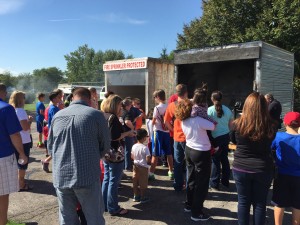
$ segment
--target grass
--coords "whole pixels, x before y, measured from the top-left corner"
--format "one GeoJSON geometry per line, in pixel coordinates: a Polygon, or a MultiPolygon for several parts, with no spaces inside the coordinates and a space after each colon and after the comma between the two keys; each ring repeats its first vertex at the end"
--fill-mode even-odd
{"type": "Polygon", "coordinates": [[[36,104],[34,103],[32,104],[25,104],[24,109],[27,111],[36,111],[36,104]]]}
{"type": "Polygon", "coordinates": [[[7,221],[9,222],[5,225],[25,225],[25,223],[18,223],[11,221],[7,221]]]}

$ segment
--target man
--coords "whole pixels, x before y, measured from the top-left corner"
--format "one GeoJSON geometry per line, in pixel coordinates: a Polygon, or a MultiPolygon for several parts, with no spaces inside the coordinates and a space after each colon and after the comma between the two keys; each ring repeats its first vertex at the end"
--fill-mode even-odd
{"type": "Polygon", "coordinates": [[[7,95],[6,86],[0,82],[0,225],[5,225],[7,222],[7,216],[9,200],[9,194],[15,192],[19,191],[18,173],[18,169],[16,160],[15,155],[15,149],[19,154],[19,160],[24,162],[21,164],[26,164],[28,160],[24,153],[22,141],[20,134],[22,128],[16,115],[15,110],[12,106],[3,101],[7,95]]]}
{"type": "Polygon", "coordinates": [[[175,113],[176,105],[181,101],[187,98],[188,93],[187,90],[187,86],[184,84],[178,84],[176,87],[176,93],[178,97],[178,100],[168,105],[164,118],[165,123],[169,130],[174,133],[174,182],[173,186],[176,192],[177,191],[182,191],[184,183],[182,182],[184,181],[183,176],[184,155],[186,140],[183,132],[181,126],[181,121],[177,119],[175,119],[175,113]]]}
{"type": "Polygon", "coordinates": [[[278,100],[274,99],[273,95],[271,93],[267,93],[265,96],[266,101],[267,99],[268,105],[268,110],[270,115],[278,124],[277,128],[280,129],[281,129],[282,120],[281,118],[282,108],[281,104],[278,100]]]}
{"type": "Polygon", "coordinates": [[[76,225],[80,223],[76,213],[77,200],[80,203],[88,224],[101,225],[106,224],[103,217],[104,207],[100,185],[100,159],[110,147],[110,141],[109,132],[106,120],[101,112],[89,106],[91,99],[90,91],[86,88],[77,88],[73,94],[73,100],[69,107],[62,110],[56,113],[52,121],[48,139],[48,150],[53,159],[53,182],[58,198],[60,224],[65,224],[76,225]]]}

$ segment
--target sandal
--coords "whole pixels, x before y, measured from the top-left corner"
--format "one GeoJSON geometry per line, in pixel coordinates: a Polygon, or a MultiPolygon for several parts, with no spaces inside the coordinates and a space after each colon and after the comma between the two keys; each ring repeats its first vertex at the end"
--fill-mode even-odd
{"type": "Polygon", "coordinates": [[[26,182],[23,187],[19,189],[19,192],[26,192],[32,190],[32,189],[26,182]]]}
{"type": "Polygon", "coordinates": [[[122,216],[127,214],[128,212],[128,210],[123,208],[120,208],[118,212],[110,214],[112,215],[110,216],[122,216]]]}

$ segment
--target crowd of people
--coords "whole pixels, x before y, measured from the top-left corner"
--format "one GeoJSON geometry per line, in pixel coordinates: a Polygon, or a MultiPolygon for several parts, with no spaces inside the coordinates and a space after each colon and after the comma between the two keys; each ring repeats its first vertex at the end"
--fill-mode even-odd
{"type": "MultiPolygon", "coordinates": [[[[104,101],[99,105],[96,89],[79,87],[73,90],[71,95],[64,102],[62,90],[57,89],[49,94],[49,107],[44,106],[45,94],[41,93],[37,94],[36,115],[36,127],[39,134],[37,146],[46,150],[46,158],[41,160],[43,171],[50,172],[49,164],[52,159],[53,184],[58,198],[60,224],[106,224],[102,213],[107,212],[113,216],[122,216],[127,214],[128,210],[120,206],[118,199],[118,189],[124,170],[132,174],[133,202],[144,204],[151,200],[147,194],[148,181],[155,180],[155,169],[160,158],[168,169],[167,175],[173,182],[174,191],[186,193],[186,201],[182,210],[191,214],[191,221],[207,221],[210,217],[209,212],[205,211],[204,205],[209,189],[216,191],[223,189],[228,190],[231,171],[232,172],[238,194],[238,211],[237,216],[239,225],[248,225],[250,221],[250,209],[253,205],[253,225],[265,225],[267,197],[272,181],[274,181],[272,203],[274,207],[274,220],[276,225],[282,225],[285,207],[292,207],[292,225],[300,224],[300,136],[297,131],[300,126],[300,112],[289,112],[281,119],[281,104],[270,94],[263,95],[257,92],[252,93],[246,98],[241,115],[235,119],[230,109],[222,103],[223,95],[221,91],[213,91],[210,96],[211,104],[209,108],[207,84],[195,89],[192,99],[188,98],[188,87],[183,84],[177,84],[175,93],[168,100],[164,90],[156,90],[153,95],[156,106],[146,114],[141,108],[141,99],[128,97],[123,98],[112,92],[108,92],[104,101]],[[231,169],[228,157],[230,140],[236,145],[233,164],[231,169]],[[283,122],[286,132],[279,131],[283,122]],[[142,128],[144,119],[146,129],[142,128]],[[104,175],[101,179],[101,171],[104,175]]],[[[5,85],[0,85],[0,225],[6,224],[9,198],[9,194],[18,191],[30,191],[31,187],[26,182],[25,177],[32,140],[30,133],[33,118],[24,111],[25,92],[15,91],[10,95],[9,104],[4,101],[7,94],[5,85]]]]}

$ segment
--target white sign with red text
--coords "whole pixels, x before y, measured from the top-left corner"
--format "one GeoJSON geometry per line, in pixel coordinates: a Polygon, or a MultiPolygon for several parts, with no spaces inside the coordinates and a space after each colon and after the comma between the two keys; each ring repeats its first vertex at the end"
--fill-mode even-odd
{"type": "Polygon", "coordinates": [[[136,60],[124,61],[120,61],[105,63],[103,66],[103,71],[110,71],[121,70],[138,69],[142,69],[147,68],[147,60],[145,59],[143,60],[136,60]]]}

